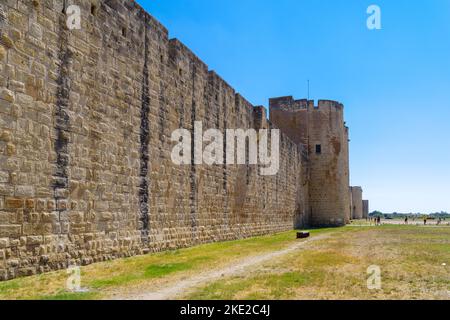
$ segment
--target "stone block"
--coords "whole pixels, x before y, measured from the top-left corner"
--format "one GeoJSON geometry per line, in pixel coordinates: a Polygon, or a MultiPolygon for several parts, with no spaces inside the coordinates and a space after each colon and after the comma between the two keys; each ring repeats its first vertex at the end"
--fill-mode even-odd
{"type": "Polygon", "coordinates": [[[19,198],[6,198],[5,203],[5,208],[8,209],[20,209],[24,207],[24,200],[19,198]]]}
{"type": "Polygon", "coordinates": [[[6,146],[6,155],[12,157],[10,156],[14,156],[16,153],[16,146],[13,144],[12,143],[8,143],[6,146]]]}
{"type": "Polygon", "coordinates": [[[101,212],[100,219],[102,221],[112,221],[113,219],[113,214],[109,212],[103,212],[102,214],[101,212]]]}
{"type": "Polygon", "coordinates": [[[6,184],[0,184],[0,196],[13,196],[14,194],[14,187],[11,186],[6,184]]]}
{"type": "Polygon", "coordinates": [[[64,200],[57,200],[56,206],[58,211],[64,211],[68,209],[68,205],[67,200],[63,199],[64,200]]]}
{"type": "Polygon", "coordinates": [[[35,23],[32,23],[29,28],[29,34],[35,38],[39,40],[42,39],[43,32],[42,34],[42,28],[39,24],[35,23]]]}
{"type": "Polygon", "coordinates": [[[2,46],[0,46],[0,62],[4,60],[7,54],[7,53],[4,47],[2,46]]]}
{"type": "Polygon", "coordinates": [[[0,183],[7,183],[9,180],[9,173],[4,171],[0,171],[0,183]]]}
{"type": "Polygon", "coordinates": [[[10,90],[3,88],[0,92],[0,99],[4,100],[10,103],[14,103],[15,99],[14,93],[10,90]]]}
{"type": "Polygon", "coordinates": [[[37,199],[36,202],[36,209],[38,212],[45,211],[46,207],[46,201],[43,199],[37,199]]]}
{"type": "Polygon", "coordinates": [[[9,142],[11,141],[12,137],[11,132],[7,130],[1,130],[0,128],[0,141],[9,142]]]}
{"type": "Polygon", "coordinates": [[[21,232],[21,225],[13,225],[7,224],[9,225],[0,225],[0,237],[5,237],[14,238],[20,236],[21,232]]]}
{"type": "Polygon", "coordinates": [[[1,40],[0,42],[8,49],[12,48],[14,47],[14,43],[13,40],[6,34],[4,33],[0,36],[1,40]]]}
{"type": "Polygon", "coordinates": [[[23,267],[25,268],[20,268],[18,272],[19,276],[31,276],[36,274],[36,267],[23,267]]]}
{"type": "MultiPolygon", "coordinates": [[[[17,217],[17,213],[13,212],[4,212],[0,211],[0,224],[9,224],[18,222],[16,218],[17,217]]],[[[6,210],[5,208],[2,210],[6,210]]]]}
{"type": "Polygon", "coordinates": [[[42,212],[41,218],[43,222],[49,223],[57,221],[58,215],[56,213],[52,212],[53,213],[44,212],[43,214],[42,212]]]}
{"type": "Polygon", "coordinates": [[[12,111],[12,103],[9,102],[5,100],[0,99],[0,114],[2,113],[4,114],[11,115],[12,111]]]}
{"type": "Polygon", "coordinates": [[[48,200],[47,203],[47,208],[49,211],[53,211],[56,210],[56,204],[55,200],[48,200]]]}
{"type": "Polygon", "coordinates": [[[27,236],[27,245],[32,245],[30,246],[39,245],[43,243],[43,237],[41,236],[27,236]]]}
{"type": "Polygon", "coordinates": [[[9,247],[9,238],[0,238],[0,249],[4,249],[9,247]]]}
{"type": "Polygon", "coordinates": [[[16,102],[22,106],[28,106],[28,107],[32,105],[33,103],[33,97],[30,96],[22,93],[18,93],[16,96],[16,102]]]}
{"type": "Polygon", "coordinates": [[[34,197],[35,193],[35,188],[31,186],[16,186],[15,189],[15,196],[18,197],[34,197]]]}

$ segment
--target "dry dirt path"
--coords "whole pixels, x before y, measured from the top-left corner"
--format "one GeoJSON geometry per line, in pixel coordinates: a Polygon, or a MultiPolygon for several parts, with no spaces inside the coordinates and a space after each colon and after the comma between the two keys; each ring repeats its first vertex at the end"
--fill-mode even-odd
{"type": "Polygon", "coordinates": [[[246,258],[235,262],[231,265],[192,276],[177,282],[168,284],[165,287],[153,288],[153,291],[148,291],[137,293],[131,293],[125,296],[120,295],[115,295],[110,299],[119,300],[173,300],[185,295],[197,287],[211,283],[225,277],[236,276],[244,274],[250,270],[247,270],[251,267],[251,271],[253,271],[264,263],[301,249],[307,246],[309,243],[330,237],[331,234],[326,234],[324,235],[319,235],[294,244],[284,249],[246,258]]]}

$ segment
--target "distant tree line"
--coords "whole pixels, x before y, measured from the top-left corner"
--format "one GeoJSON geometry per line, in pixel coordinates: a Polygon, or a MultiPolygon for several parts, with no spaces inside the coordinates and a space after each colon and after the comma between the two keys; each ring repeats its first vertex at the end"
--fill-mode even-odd
{"type": "Polygon", "coordinates": [[[417,218],[426,216],[431,219],[450,219],[450,213],[444,212],[444,211],[433,213],[400,213],[396,212],[392,213],[385,213],[378,211],[374,211],[369,214],[370,217],[378,217],[394,219],[403,219],[406,217],[415,217],[417,218]]]}

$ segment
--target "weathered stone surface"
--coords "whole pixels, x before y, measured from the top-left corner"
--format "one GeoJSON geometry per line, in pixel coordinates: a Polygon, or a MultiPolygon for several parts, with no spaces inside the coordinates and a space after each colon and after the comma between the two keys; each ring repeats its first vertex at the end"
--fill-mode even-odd
{"type": "Polygon", "coordinates": [[[350,187],[351,194],[352,198],[351,202],[352,206],[352,219],[362,219],[363,217],[363,196],[362,198],[363,191],[361,187],[350,187]]]}
{"type": "Polygon", "coordinates": [[[0,183],[7,183],[9,180],[9,173],[4,171],[0,171],[0,183]]]}
{"type": "Polygon", "coordinates": [[[13,47],[14,46],[14,42],[13,41],[7,34],[3,33],[0,37],[1,39],[1,43],[8,49],[13,47]]]}
{"type": "Polygon", "coordinates": [[[14,93],[12,91],[5,88],[0,91],[0,99],[4,100],[8,102],[13,103],[14,101],[14,93]]]}
{"type": "Polygon", "coordinates": [[[369,217],[369,200],[363,200],[363,218],[366,219],[369,217]]]}
{"type": "Polygon", "coordinates": [[[32,186],[16,186],[15,189],[15,196],[19,198],[30,197],[34,197],[35,193],[34,187],[32,186]]]}
{"type": "Polygon", "coordinates": [[[5,48],[2,46],[0,46],[0,61],[4,60],[6,56],[7,53],[6,52],[5,48]]]}
{"type": "Polygon", "coordinates": [[[56,213],[42,213],[42,214],[41,218],[43,222],[49,223],[57,221],[57,219],[58,217],[56,213]]]}
{"type": "Polygon", "coordinates": [[[0,52],[0,161],[0,247],[3,259],[0,263],[0,279],[64,268],[71,262],[83,264],[211,242],[230,240],[273,233],[313,224],[341,225],[350,218],[349,191],[343,196],[340,190],[348,190],[348,131],[344,125],[342,105],[332,102],[319,102],[319,110],[311,110],[300,116],[291,110],[278,118],[275,109],[274,122],[268,122],[265,107],[255,107],[240,95],[177,39],[169,39],[167,29],[132,1],[78,1],[83,12],[90,12],[94,3],[95,14],[83,15],[82,30],[67,30],[61,1],[36,1],[33,7],[29,1],[6,1],[6,12],[12,12],[8,27],[2,33],[0,52]],[[172,131],[183,128],[193,133],[196,120],[202,122],[203,129],[268,129],[281,128],[280,167],[277,175],[263,176],[258,173],[262,166],[253,164],[233,165],[176,165],[170,160],[175,143],[171,139],[172,131]],[[323,157],[314,154],[315,145],[322,143],[323,157]],[[298,125],[290,126],[293,117],[298,125]]]}
{"type": "Polygon", "coordinates": [[[9,247],[9,238],[0,238],[0,249],[3,249],[9,247]]]}
{"type": "Polygon", "coordinates": [[[26,241],[27,245],[38,245],[42,243],[43,241],[43,240],[42,236],[28,236],[26,241]]]}
{"type": "Polygon", "coordinates": [[[16,148],[14,144],[10,143],[9,142],[6,146],[6,154],[7,156],[11,156],[15,155],[16,151],[16,148]]]}
{"type": "Polygon", "coordinates": [[[29,30],[29,34],[35,38],[38,39],[42,39],[42,29],[40,25],[36,23],[32,23],[30,26],[29,30]]]}
{"type": "Polygon", "coordinates": [[[24,204],[24,200],[19,198],[6,198],[5,205],[7,209],[16,209],[23,208],[24,204]]]}
{"type": "Polygon", "coordinates": [[[0,225],[0,237],[16,237],[20,235],[21,233],[21,226],[19,225],[0,225]]]}
{"type": "Polygon", "coordinates": [[[7,130],[1,130],[0,128],[0,141],[9,142],[11,141],[12,135],[11,137],[11,132],[7,130]]]}
{"type": "Polygon", "coordinates": [[[344,107],[339,102],[320,100],[315,107],[314,101],[302,100],[294,100],[292,96],[270,99],[270,120],[295,142],[304,146],[305,152],[308,156],[308,165],[310,169],[308,180],[308,194],[311,219],[311,224],[315,226],[342,226],[350,221],[349,176],[348,129],[345,125],[344,118],[344,107]]]}

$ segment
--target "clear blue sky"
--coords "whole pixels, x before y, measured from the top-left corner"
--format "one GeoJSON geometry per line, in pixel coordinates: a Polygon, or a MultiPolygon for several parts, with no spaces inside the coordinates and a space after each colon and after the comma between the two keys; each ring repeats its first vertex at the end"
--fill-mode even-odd
{"type": "Polygon", "coordinates": [[[270,97],[290,95],[303,99],[307,94],[306,80],[311,80],[311,98],[338,100],[345,104],[346,119],[351,131],[351,184],[363,186],[365,195],[371,202],[371,209],[387,212],[419,212],[450,211],[450,0],[396,0],[382,1],[348,0],[342,1],[324,0],[139,0],[137,1],[169,29],[171,37],[178,38],[194,51],[198,56],[253,104],[267,105],[270,97]],[[367,7],[372,4],[378,4],[382,11],[382,30],[369,31],[366,26],[367,7]]]}

